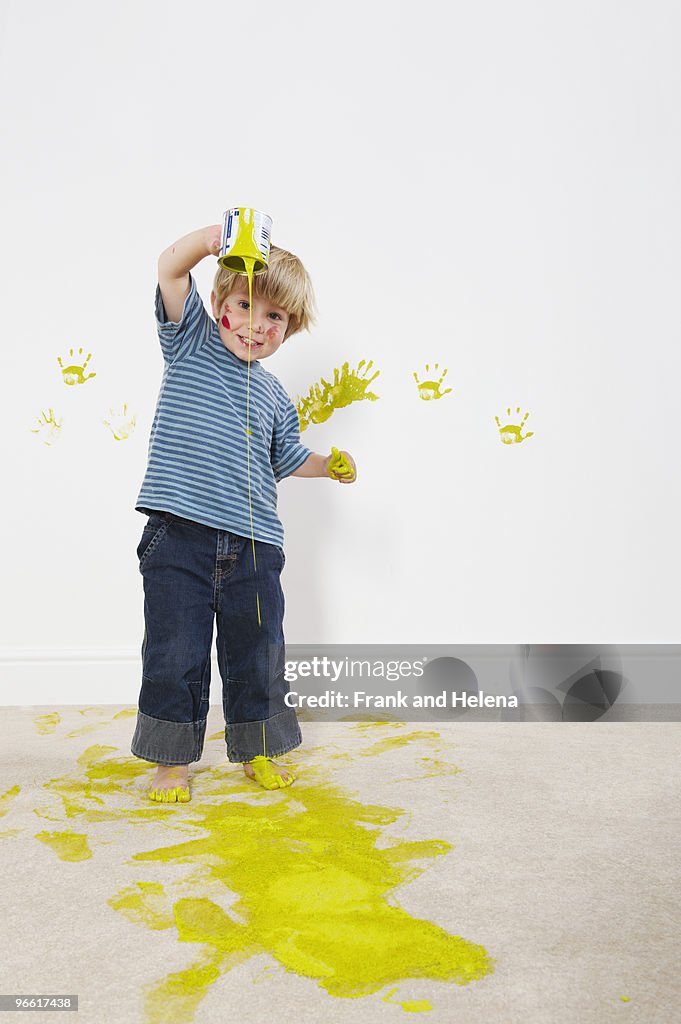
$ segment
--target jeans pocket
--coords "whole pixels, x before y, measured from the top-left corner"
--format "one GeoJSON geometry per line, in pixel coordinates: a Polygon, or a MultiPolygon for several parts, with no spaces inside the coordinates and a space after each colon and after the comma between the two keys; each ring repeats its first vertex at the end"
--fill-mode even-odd
{"type": "Polygon", "coordinates": [[[162,517],[157,515],[151,515],[143,530],[143,534],[137,549],[137,554],[139,562],[139,569],[142,570],[148,559],[158,546],[165,535],[169,526],[169,521],[162,517]]]}

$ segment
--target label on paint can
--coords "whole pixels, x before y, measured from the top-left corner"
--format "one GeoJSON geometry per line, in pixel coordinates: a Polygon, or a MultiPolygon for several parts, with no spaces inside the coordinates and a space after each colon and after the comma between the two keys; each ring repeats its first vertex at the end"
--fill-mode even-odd
{"type": "Polygon", "coordinates": [[[224,212],[222,236],[218,260],[221,266],[238,273],[246,273],[246,264],[243,260],[253,261],[253,273],[257,274],[266,271],[269,258],[272,220],[268,215],[251,208],[232,208],[224,212]]]}

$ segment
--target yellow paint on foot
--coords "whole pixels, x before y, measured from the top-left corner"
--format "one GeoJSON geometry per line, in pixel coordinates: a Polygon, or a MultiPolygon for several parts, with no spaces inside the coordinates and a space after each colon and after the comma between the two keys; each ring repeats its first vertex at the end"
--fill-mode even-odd
{"type": "Polygon", "coordinates": [[[15,785],[0,796],[0,817],[2,817],[8,813],[20,791],[20,785],[15,785]]]}
{"type": "Polygon", "coordinates": [[[36,730],[40,735],[45,735],[53,733],[60,722],[61,718],[58,712],[54,712],[39,716],[33,719],[33,723],[36,730]]]}
{"type": "Polygon", "coordinates": [[[397,1000],[389,998],[397,991],[397,987],[389,991],[383,998],[383,1002],[400,1005],[405,1012],[426,1012],[432,1010],[432,1005],[428,1000],[406,1001],[397,1000]]]}
{"type": "Polygon", "coordinates": [[[129,920],[152,930],[163,930],[173,927],[174,921],[172,906],[160,882],[138,882],[124,889],[107,901],[112,908],[121,913],[129,920]]]}
{"type": "Polygon", "coordinates": [[[286,771],[290,777],[287,781],[280,775],[280,771],[271,759],[263,756],[257,756],[247,763],[253,768],[255,779],[264,789],[271,790],[282,788],[288,788],[297,777],[294,771],[290,768],[286,767],[286,771]]]}
{"type": "Polygon", "coordinates": [[[88,843],[88,838],[85,834],[77,833],[69,830],[65,832],[45,832],[37,833],[35,837],[53,850],[61,861],[76,862],[92,858],[92,852],[88,843]]]}
{"type": "Polygon", "coordinates": [[[188,787],[177,786],[172,788],[164,789],[153,789],[149,790],[148,795],[151,800],[162,803],[184,803],[190,801],[190,793],[188,787]]]}
{"type": "Polygon", "coordinates": [[[377,370],[371,377],[366,377],[373,366],[373,360],[366,361],[362,359],[356,369],[350,370],[349,362],[345,362],[340,369],[334,368],[334,378],[332,383],[321,377],[319,382],[311,385],[307,397],[299,398],[296,405],[301,433],[312,423],[322,423],[329,419],[333,412],[352,403],[365,400],[376,401],[380,397],[367,389],[381,372],[377,370]]]}

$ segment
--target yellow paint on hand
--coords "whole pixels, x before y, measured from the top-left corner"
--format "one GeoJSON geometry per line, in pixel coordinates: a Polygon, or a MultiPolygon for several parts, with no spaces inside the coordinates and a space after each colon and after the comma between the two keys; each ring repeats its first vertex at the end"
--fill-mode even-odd
{"type": "Polygon", "coordinates": [[[65,832],[43,832],[35,834],[35,838],[51,848],[62,861],[75,862],[90,859],[92,855],[86,835],[73,832],[69,830],[65,832]]]}
{"type": "Polygon", "coordinates": [[[8,813],[20,791],[20,785],[15,785],[0,796],[0,817],[2,817],[8,813]]]}
{"type": "Polygon", "coordinates": [[[377,370],[370,378],[366,376],[373,366],[373,360],[368,361],[362,359],[355,370],[349,370],[349,362],[345,362],[340,369],[334,368],[334,379],[332,383],[321,378],[319,383],[311,385],[308,394],[305,398],[299,398],[296,404],[301,433],[312,423],[321,423],[327,421],[334,411],[355,402],[365,400],[376,401],[380,397],[366,389],[381,372],[377,370]]]}
{"type": "MultiPolygon", "coordinates": [[[[443,391],[439,388],[449,370],[445,369],[438,379],[428,379],[420,381],[416,372],[414,371],[413,375],[417,385],[420,398],[424,400],[436,400],[451,392],[453,388],[448,388],[443,391]]],[[[426,363],[425,370],[425,374],[430,374],[430,367],[426,363]]],[[[436,373],[439,369],[439,364],[435,363],[433,368],[436,373]]]]}
{"type": "MultiPolygon", "coordinates": [[[[499,418],[494,416],[500,432],[500,440],[505,444],[509,444],[520,443],[530,437],[533,436],[534,432],[528,432],[523,436],[521,432],[524,425],[530,413],[526,412],[520,424],[509,423],[503,426],[500,422],[499,418]]],[[[520,415],[520,407],[516,407],[516,416],[520,415]]],[[[512,416],[511,409],[507,408],[507,416],[512,416]]]]}
{"type": "Polygon", "coordinates": [[[336,447],[332,447],[332,456],[327,467],[327,475],[334,480],[343,479],[355,480],[355,472],[348,460],[336,447]]]}
{"type": "Polygon", "coordinates": [[[398,989],[393,987],[383,998],[383,1002],[400,1005],[405,1012],[426,1012],[432,1010],[432,1005],[428,1000],[408,1001],[395,1000],[390,998],[398,989]]]}
{"type": "Polygon", "coordinates": [[[53,733],[60,722],[61,718],[58,712],[54,712],[39,716],[33,719],[33,723],[36,730],[40,735],[45,735],[53,733]]]}

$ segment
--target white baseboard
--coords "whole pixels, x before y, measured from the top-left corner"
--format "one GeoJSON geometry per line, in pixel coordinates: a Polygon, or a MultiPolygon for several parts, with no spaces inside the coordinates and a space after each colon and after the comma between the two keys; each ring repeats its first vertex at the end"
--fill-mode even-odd
{"type": "MultiPolygon", "coordinates": [[[[139,648],[40,648],[0,648],[0,703],[4,706],[95,705],[124,705],[137,706],[141,681],[142,660],[139,648]]],[[[217,670],[217,660],[213,654],[211,676],[215,697],[211,702],[221,704],[221,686],[217,670]]]]}

